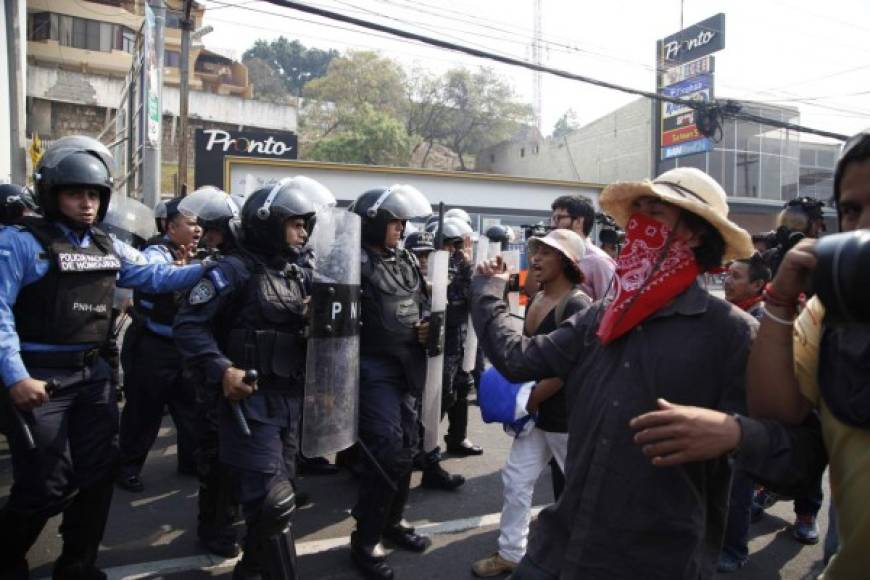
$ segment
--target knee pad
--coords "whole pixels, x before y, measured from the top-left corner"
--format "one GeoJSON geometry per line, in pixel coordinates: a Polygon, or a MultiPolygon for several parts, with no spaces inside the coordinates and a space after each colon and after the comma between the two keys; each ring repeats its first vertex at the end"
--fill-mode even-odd
{"type": "Polygon", "coordinates": [[[263,501],[257,521],[258,536],[265,539],[280,533],[287,529],[296,507],[294,490],[292,484],[285,480],[274,485],[269,491],[263,501]]]}

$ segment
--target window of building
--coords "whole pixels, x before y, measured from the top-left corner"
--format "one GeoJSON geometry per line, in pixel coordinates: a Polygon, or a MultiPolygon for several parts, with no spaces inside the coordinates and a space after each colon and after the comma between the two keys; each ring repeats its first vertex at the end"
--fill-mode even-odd
{"type": "Polygon", "coordinates": [[[539,148],[540,150],[539,144],[535,144],[533,148],[533,151],[535,155],[539,154],[539,148]]]}
{"type": "Polygon", "coordinates": [[[491,163],[495,163],[495,155],[491,153],[490,156],[490,161],[491,163]]]}
{"type": "Polygon", "coordinates": [[[59,36],[58,40],[60,45],[67,46],[73,46],[73,18],[65,15],[59,15],[59,36]]]}
{"type": "Polygon", "coordinates": [[[167,28],[180,29],[182,28],[181,24],[183,17],[181,13],[169,10],[167,10],[165,16],[165,25],[167,28]]]}
{"type": "Polygon", "coordinates": [[[44,41],[51,38],[51,14],[46,12],[39,13],[30,13],[29,34],[29,40],[36,41],[44,41]]]}
{"type": "Polygon", "coordinates": [[[801,165],[810,166],[816,166],[816,158],[815,151],[809,148],[805,148],[800,151],[800,161],[801,165]]]}
{"type": "Polygon", "coordinates": [[[127,52],[131,54],[135,53],[136,45],[136,34],[131,30],[126,28],[120,27],[120,40],[118,48],[123,51],[127,52]]]}
{"type": "Polygon", "coordinates": [[[171,67],[180,68],[180,55],[179,51],[165,50],[164,55],[164,66],[171,67]]]}
{"type": "Polygon", "coordinates": [[[87,50],[98,51],[100,50],[101,29],[101,23],[93,20],[85,20],[86,34],[86,38],[85,47],[87,50]]]}
{"type": "Polygon", "coordinates": [[[521,148],[520,151],[520,157],[523,158],[525,157],[525,148],[521,148]]]}

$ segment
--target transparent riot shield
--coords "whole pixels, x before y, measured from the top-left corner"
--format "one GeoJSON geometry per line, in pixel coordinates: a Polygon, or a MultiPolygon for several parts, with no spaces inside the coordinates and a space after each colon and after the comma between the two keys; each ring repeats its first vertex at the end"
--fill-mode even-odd
{"type": "Polygon", "coordinates": [[[302,452],[309,457],[316,457],[338,452],[351,446],[357,439],[359,404],[359,321],[361,224],[359,216],[343,209],[325,208],[318,212],[316,226],[308,243],[314,251],[314,271],[309,308],[312,312],[307,354],[302,426],[302,452]]]}
{"type": "MultiPolygon", "coordinates": [[[[463,372],[470,372],[474,369],[476,362],[476,356],[478,341],[473,325],[471,313],[469,313],[469,317],[463,355],[462,368],[463,372]]],[[[488,259],[489,239],[482,234],[475,244],[474,249],[474,264],[475,268],[483,263],[488,259]]]]}
{"type": "Polygon", "coordinates": [[[449,253],[445,251],[437,251],[430,254],[428,265],[429,279],[431,286],[431,313],[429,335],[427,350],[428,357],[426,383],[423,395],[421,420],[424,430],[423,450],[427,453],[439,445],[439,427],[440,423],[444,356],[444,322],[447,300],[449,253]]]}
{"type": "MultiPolygon", "coordinates": [[[[509,291],[507,297],[511,315],[511,324],[515,331],[523,332],[523,314],[519,298],[519,291],[509,291]]],[[[519,275],[520,269],[520,250],[506,250],[501,252],[502,258],[512,279],[516,280],[519,275]]]]}

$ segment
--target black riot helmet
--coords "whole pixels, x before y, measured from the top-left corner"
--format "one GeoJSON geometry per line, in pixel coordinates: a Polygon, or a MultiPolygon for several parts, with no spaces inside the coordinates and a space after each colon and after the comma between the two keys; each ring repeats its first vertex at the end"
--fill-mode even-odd
{"type": "Polygon", "coordinates": [[[0,224],[5,225],[10,225],[16,223],[24,216],[24,212],[27,207],[24,198],[26,191],[24,187],[14,184],[0,184],[0,224]]]}
{"type": "Polygon", "coordinates": [[[241,218],[240,208],[228,193],[213,186],[205,186],[196,190],[179,201],[177,207],[178,212],[186,216],[195,218],[204,231],[211,230],[218,230],[224,235],[224,239],[228,240],[233,236],[233,232],[237,227],[237,223],[241,218]]]}
{"type": "MultiPolygon", "coordinates": [[[[446,213],[443,221],[442,236],[443,244],[447,245],[462,240],[473,233],[471,226],[464,221],[455,217],[448,218],[446,213]]],[[[438,233],[438,221],[430,222],[426,227],[426,231],[431,233],[437,237],[438,233]]]]}
{"type": "Polygon", "coordinates": [[[514,241],[514,234],[512,229],[504,225],[494,225],[486,230],[485,235],[492,242],[498,242],[502,244],[503,250],[506,246],[506,245],[514,241]]]}
{"type": "Polygon", "coordinates": [[[306,222],[306,229],[310,237],[315,223],[315,215],[318,207],[323,207],[323,200],[333,196],[326,187],[314,180],[303,176],[297,176],[292,178],[285,178],[274,184],[257,190],[247,197],[242,211],[241,230],[243,245],[251,251],[268,256],[278,255],[287,259],[292,258],[298,249],[290,247],[286,242],[285,221],[291,218],[303,218],[306,222]]]}
{"type": "Polygon", "coordinates": [[[424,195],[411,185],[395,184],[386,188],[378,188],[367,191],[362,194],[347,208],[361,217],[362,227],[362,239],[364,243],[376,246],[382,245],[385,241],[387,225],[390,221],[398,219],[404,222],[408,220],[428,217],[432,212],[431,205],[424,195]]]}
{"type": "Polygon", "coordinates": [[[61,219],[57,199],[57,192],[61,189],[88,188],[98,190],[100,197],[100,205],[97,215],[97,222],[102,221],[108,209],[112,188],[113,157],[107,148],[97,140],[87,136],[72,136],[59,139],[47,148],[34,170],[34,179],[37,201],[45,216],[50,219],[61,219]]]}

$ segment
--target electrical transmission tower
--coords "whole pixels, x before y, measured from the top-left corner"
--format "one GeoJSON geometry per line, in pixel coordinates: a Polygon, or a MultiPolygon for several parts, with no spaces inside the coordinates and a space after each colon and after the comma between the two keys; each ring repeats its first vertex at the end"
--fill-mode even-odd
{"type": "MultiPolygon", "coordinates": [[[[542,0],[535,0],[534,17],[534,31],[531,48],[532,56],[532,62],[537,65],[543,65],[542,30],[542,0]]],[[[540,131],[542,126],[542,73],[539,71],[533,71],[533,108],[536,128],[540,131]]]]}

